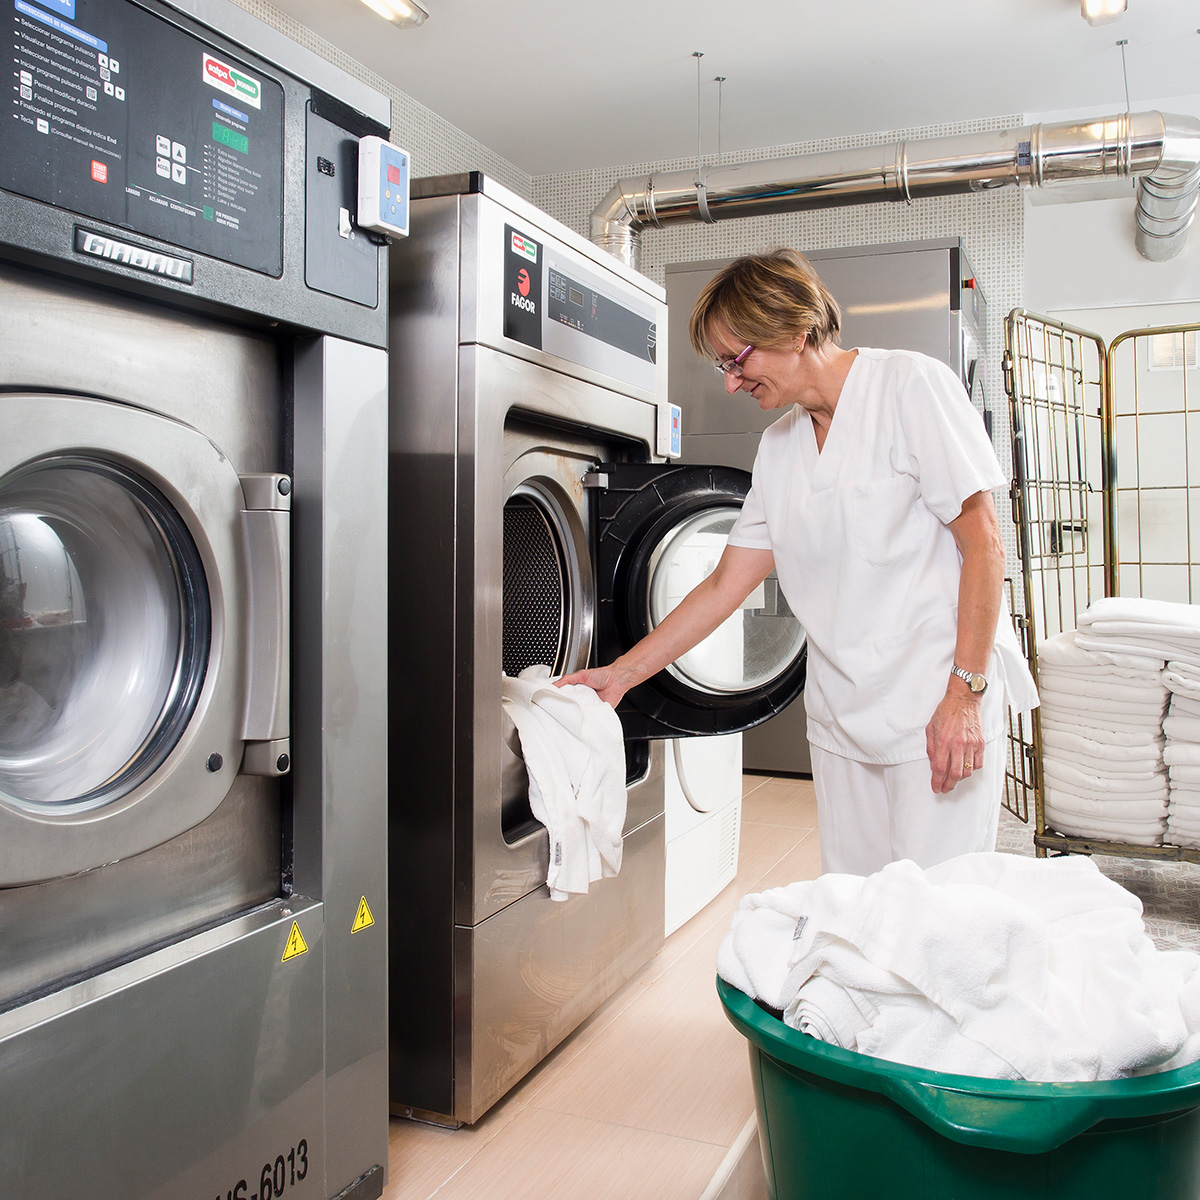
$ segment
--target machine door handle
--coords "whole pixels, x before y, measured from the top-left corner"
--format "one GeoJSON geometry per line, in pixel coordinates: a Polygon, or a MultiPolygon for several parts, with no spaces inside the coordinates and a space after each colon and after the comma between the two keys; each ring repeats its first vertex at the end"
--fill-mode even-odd
{"type": "Polygon", "coordinates": [[[257,474],[241,476],[244,504],[241,516],[249,579],[248,662],[242,736],[245,742],[241,771],[246,774],[277,776],[290,770],[290,527],[291,481],[286,475],[257,474]]]}

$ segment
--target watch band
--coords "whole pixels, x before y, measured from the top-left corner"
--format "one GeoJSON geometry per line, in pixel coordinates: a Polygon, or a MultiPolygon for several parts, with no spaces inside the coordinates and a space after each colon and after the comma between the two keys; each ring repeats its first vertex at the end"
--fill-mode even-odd
{"type": "Polygon", "coordinates": [[[988,684],[986,677],[979,673],[973,673],[955,664],[951,668],[951,673],[966,682],[971,692],[975,694],[981,694],[986,691],[988,684]]]}

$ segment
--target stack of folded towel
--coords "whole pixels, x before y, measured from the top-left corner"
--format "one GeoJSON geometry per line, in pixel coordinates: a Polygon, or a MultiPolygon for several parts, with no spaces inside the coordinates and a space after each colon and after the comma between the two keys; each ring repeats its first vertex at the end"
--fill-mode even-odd
{"type": "Polygon", "coordinates": [[[1172,844],[1200,845],[1200,605],[1126,597],[1112,597],[1095,601],[1080,618],[1076,640],[1080,645],[1149,654],[1165,659],[1164,684],[1169,690],[1171,705],[1163,725],[1166,741],[1163,758],[1171,778],[1166,837],[1172,844]]]}
{"type": "Polygon", "coordinates": [[[1179,1067],[1200,1058],[1200,954],[1157,950],[1143,927],[1140,900],[1101,874],[1091,859],[1074,855],[1050,860],[986,852],[962,856],[924,871],[908,860],[890,864],[870,877],[834,874],[743,898],[718,954],[717,971],[727,982],[782,1013],[789,1026],[847,1049],[928,1069],[985,1077],[1056,1081],[1118,1078],[1179,1067]]]}
{"type": "Polygon", "coordinates": [[[1162,678],[1163,659],[1141,650],[1104,650],[1097,637],[1087,649],[1074,630],[1047,639],[1038,650],[1046,824],[1060,833],[1139,845],[1161,845],[1167,812],[1168,781],[1163,759],[1162,721],[1168,694],[1162,678]]]}
{"type": "Polygon", "coordinates": [[[1170,705],[1163,726],[1166,737],[1164,756],[1169,776],[1169,798],[1166,839],[1172,844],[1191,847],[1200,846],[1200,667],[1187,661],[1170,660],[1162,676],[1170,693],[1170,705]]]}

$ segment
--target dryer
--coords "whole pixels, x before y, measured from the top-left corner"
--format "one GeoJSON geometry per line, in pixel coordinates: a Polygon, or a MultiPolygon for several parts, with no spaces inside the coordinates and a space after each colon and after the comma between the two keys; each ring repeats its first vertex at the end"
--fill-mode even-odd
{"type": "Polygon", "coordinates": [[[750,484],[745,471],[668,464],[673,418],[666,399],[663,290],[481,174],[415,182],[409,240],[393,249],[390,378],[390,768],[394,781],[389,819],[392,1112],[453,1124],[474,1122],[655,953],[664,939],[664,738],[735,731],[768,717],[800,693],[804,676],[803,636],[795,622],[787,631],[753,600],[731,622],[737,654],[690,655],[629,694],[619,711],[626,737],[628,804],[621,873],[562,903],[548,899],[548,835],[532,816],[518,738],[501,711],[502,676],[544,663],[557,673],[609,660],[654,626],[678,599],[677,568],[727,534],[750,484]]]}
{"type": "Polygon", "coordinates": [[[223,0],[200,0],[185,11],[150,0],[17,1],[0,20],[16,73],[0,124],[0,952],[0,1195],[36,1197],[370,1197],[382,1194],[387,1151],[385,1057],[385,681],[378,654],[385,637],[386,251],[360,231],[342,237],[336,208],[351,205],[353,156],[360,136],[387,133],[389,102],[223,0]]]}

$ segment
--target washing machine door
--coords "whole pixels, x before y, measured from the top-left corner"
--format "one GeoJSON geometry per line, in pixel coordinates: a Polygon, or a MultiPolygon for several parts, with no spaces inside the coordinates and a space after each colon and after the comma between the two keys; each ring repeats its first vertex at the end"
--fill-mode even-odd
{"type": "MultiPolygon", "coordinates": [[[[251,553],[243,482],[222,452],[195,429],[131,406],[78,396],[9,394],[0,396],[0,705],[0,886],[29,883],[88,870],[161,844],[204,820],[217,807],[235,780],[242,760],[250,696],[251,553]]],[[[279,571],[290,569],[285,556],[276,556],[279,571]]]]}
{"type": "MultiPolygon", "coordinates": [[[[653,629],[715,567],[750,486],[751,475],[735,468],[624,463],[600,465],[593,477],[596,499],[597,662],[610,662],[653,629]]],[[[734,733],[761,723],[791,703],[803,690],[806,666],[805,632],[787,605],[773,573],[730,618],[699,645],[627,695],[618,709],[627,737],[641,739],[734,733]]]]}

